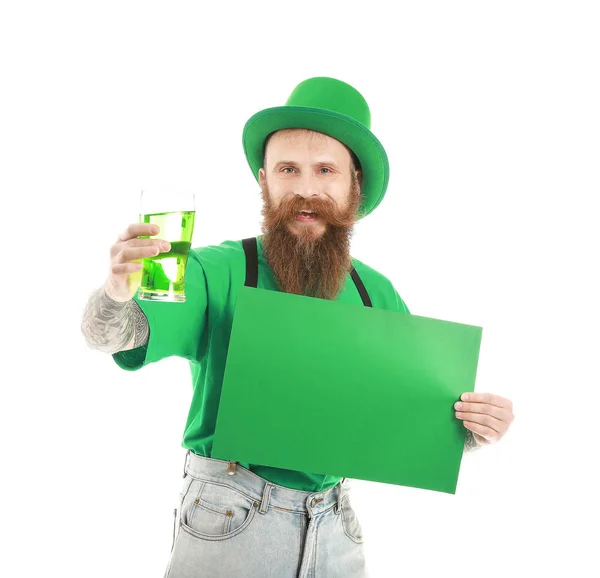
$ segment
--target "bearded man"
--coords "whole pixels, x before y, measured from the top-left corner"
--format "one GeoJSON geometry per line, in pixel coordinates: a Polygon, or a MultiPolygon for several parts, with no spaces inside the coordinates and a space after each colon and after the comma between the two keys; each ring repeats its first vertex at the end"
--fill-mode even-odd
{"type": "MultiPolygon", "coordinates": [[[[170,251],[154,224],[130,224],[111,248],[111,265],[106,283],[89,298],[81,327],[89,346],[111,354],[120,367],[133,371],[172,355],[189,360],[194,391],[181,446],[187,450],[177,526],[165,576],[172,578],[213,577],[349,577],[366,575],[362,529],[350,502],[348,482],[334,476],[212,459],[211,452],[237,293],[243,285],[401,312],[410,314],[400,295],[386,277],[350,256],[350,243],[355,223],[376,208],[385,196],[389,175],[388,160],[383,146],[370,130],[370,110],[363,96],[354,87],[333,78],[317,77],[300,82],[284,106],[258,111],[245,125],[243,135],[244,153],[262,191],[263,207],[262,236],[190,250],[185,277],[186,302],[173,304],[139,300],[132,279],[141,267],[136,261],[170,251]]],[[[513,420],[511,401],[498,396],[470,393],[470,398],[456,414],[468,430],[466,449],[499,440],[513,420]]]]}

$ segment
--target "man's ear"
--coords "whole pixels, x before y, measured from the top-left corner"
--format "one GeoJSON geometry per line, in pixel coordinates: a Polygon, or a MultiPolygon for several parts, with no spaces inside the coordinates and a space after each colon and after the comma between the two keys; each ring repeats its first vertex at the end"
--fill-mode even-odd
{"type": "Polygon", "coordinates": [[[258,175],[259,177],[259,183],[261,188],[264,189],[266,182],[266,173],[264,169],[265,168],[260,168],[259,171],[258,175]]]}

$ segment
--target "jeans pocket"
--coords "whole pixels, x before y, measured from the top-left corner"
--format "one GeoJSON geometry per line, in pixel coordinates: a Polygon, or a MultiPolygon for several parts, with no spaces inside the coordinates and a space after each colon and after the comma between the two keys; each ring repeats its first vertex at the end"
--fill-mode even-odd
{"type": "Polygon", "coordinates": [[[208,540],[224,540],[238,535],[248,527],[255,515],[258,504],[253,499],[231,486],[206,480],[194,479],[182,503],[180,525],[184,529],[196,537],[208,540]]]}
{"type": "Polygon", "coordinates": [[[359,544],[363,542],[363,537],[361,525],[355,512],[351,505],[349,496],[347,493],[342,500],[341,508],[342,524],[345,534],[353,541],[359,544]]]}

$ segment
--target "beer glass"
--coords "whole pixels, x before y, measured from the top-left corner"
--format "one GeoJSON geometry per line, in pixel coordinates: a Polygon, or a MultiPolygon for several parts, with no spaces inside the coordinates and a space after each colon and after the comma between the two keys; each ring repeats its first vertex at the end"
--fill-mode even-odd
{"type": "Polygon", "coordinates": [[[138,298],[143,300],[173,302],[185,302],[185,272],[193,234],[195,215],[195,196],[193,192],[171,187],[155,187],[142,189],[140,201],[140,223],[156,224],[160,228],[157,235],[143,238],[155,238],[167,241],[171,244],[169,252],[160,252],[157,256],[142,259],[141,281],[138,298]]]}

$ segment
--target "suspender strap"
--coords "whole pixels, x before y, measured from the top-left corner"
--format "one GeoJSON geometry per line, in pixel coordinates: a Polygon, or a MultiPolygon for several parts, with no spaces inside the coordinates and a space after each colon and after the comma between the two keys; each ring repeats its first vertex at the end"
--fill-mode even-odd
{"type": "Polygon", "coordinates": [[[363,303],[366,307],[372,307],[372,303],[367,291],[357,271],[352,267],[351,276],[359,292],[362,299],[363,303]]]}
{"type": "Polygon", "coordinates": [[[257,288],[258,278],[258,263],[257,242],[256,238],[250,238],[242,240],[242,242],[246,258],[246,271],[245,286],[257,288]]]}
{"type": "MultiPolygon", "coordinates": [[[[245,286],[257,288],[258,278],[258,263],[257,238],[246,238],[242,242],[246,258],[246,271],[245,286]]],[[[368,307],[372,307],[372,303],[364,284],[355,268],[352,267],[351,276],[356,286],[364,305],[368,307]]]]}

